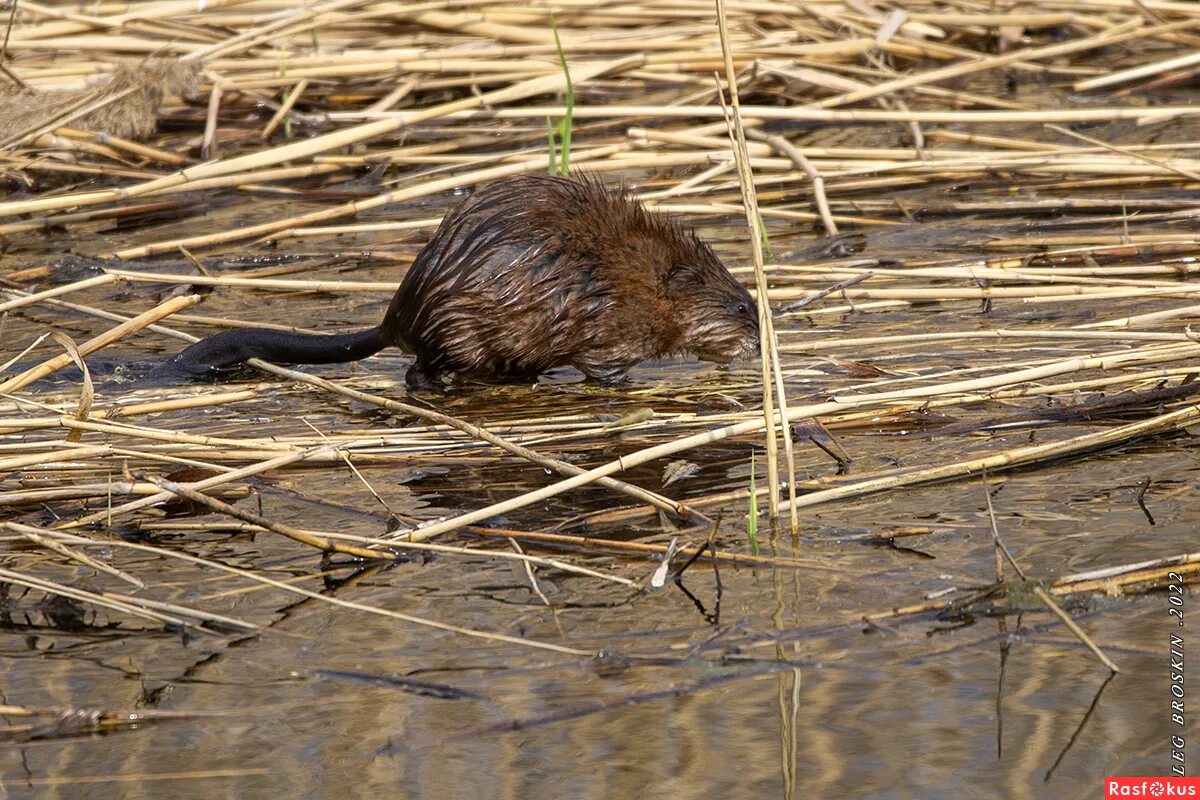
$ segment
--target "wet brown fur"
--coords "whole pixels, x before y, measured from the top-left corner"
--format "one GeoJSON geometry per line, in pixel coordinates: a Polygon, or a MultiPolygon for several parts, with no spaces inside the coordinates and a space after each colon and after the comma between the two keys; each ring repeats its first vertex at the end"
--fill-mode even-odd
{"type": "Polygon", "coordinates": [[[378,327],[352,333],[329,336],[291,334],[257,329],[227,331],[194,344],[171,361],[172,367],[189,374],[207,374],[254,357],[294,363],[329,363],[356,360],[393,345],[416,356],[406,378],[411,386],[426,386],[448,373],[529,379],[555,367],[573,366],[594,380],[615,381],[641,361],[685,352],[721,364],[756,351],[758,338],[757,310],[752,298],[702,240],[680,223],[650,212],[623,192],[610,189],[595,179],[525,176],[498,181],[482,188],[453,208],[415,259],[378,327]]]}
{"type": "Polygon", "coordinates": [[[758,335],[754,301],[703,241],[677,222],[651,213],[623,192],[610,190],[597,180],[530,176],[500,181],[483,188],[454,208],[416,259],[386,313],[382,329],[384,340],[417,356],[413,369],[433,379],[445,372],[532,377],[554,367],[570,365],[594,379],[614,380],[641,361],[686,352],[724,364],[752,348],[758,335]]]}

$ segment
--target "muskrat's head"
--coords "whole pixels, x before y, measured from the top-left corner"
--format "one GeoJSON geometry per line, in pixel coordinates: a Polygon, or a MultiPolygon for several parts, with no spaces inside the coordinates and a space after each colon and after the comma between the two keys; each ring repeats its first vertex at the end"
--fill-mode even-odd
{"type": "Polygon", "coordinates": [[[689,237],[691,245],[672,267],[667,278],[668,288],[683,327],[683,349],[704,360],[725,364],[742,357],[753,357],[759,350],[759,331],[757,306],[749,293],[733,276],[708,245],[693,234],[689,237]]]}

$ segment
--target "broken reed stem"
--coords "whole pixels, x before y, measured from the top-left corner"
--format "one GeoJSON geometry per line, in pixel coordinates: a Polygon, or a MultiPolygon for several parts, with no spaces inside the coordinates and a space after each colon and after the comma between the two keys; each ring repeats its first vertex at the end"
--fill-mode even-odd
{"type": "Polygon", "coordinates": [[[804,154],[795,146],[779,135],[773,135],[760,131],[747,131],[745,136],[767,143],[791,160],[807,174],[812,184],[813,197],[819,214],[828,236],[836,236],[839,232],[831,211],[825,189],[824,179],[804,154]]]}
{"type": "Polygon", "coordinates": [[[301,78],[287,93],[286,98],[264,128],[260,136],[264,141],[269,140],[272,134],[288,115],[300,97],[308,89],[309,82],[307,78],[301,78]]]}
{"type": "Polygon", "coordinates": [[[219,154],[216,137],[217,131],[217,125],[223,86],[219,82],[214,81],[211,89],[207,108],[206,121],[200,148],[201,158],[206,161],[218,158],[219,154]]]}
{"type": "MultiPolygon", "coordinates": [[[[1028,584],[1029,579],[1022,568],[1003,541],[999,531],[985,469],[980,476],[993,540],[996,550],[996,570],[998,583],[1004,584],[1001,555],[1008,561],[1016,572],[1019,580],[1028,584]]],[[[1091,638],[1041,586],[1032,585],[1033,592],[1096,657],[1104,665],[1114,674],[1120,672],[1116,665],[1105,655],[1091,638]]]]}
{"type": "Polygon", "coordinates": [[[1102,664],[1115,674],[1121,672],[1116,664],[1104,654],[1092,639],[1061,607],[1045,589],[1040,586],[1033,586],[1033,592],[1093,654],[1102,664]]]}

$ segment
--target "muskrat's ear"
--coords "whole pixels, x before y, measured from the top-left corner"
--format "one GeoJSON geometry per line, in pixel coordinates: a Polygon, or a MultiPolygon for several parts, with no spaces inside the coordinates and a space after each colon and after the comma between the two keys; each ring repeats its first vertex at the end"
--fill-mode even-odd
{"type": "Polygon", "coordinates": [[[666,285],[672,289],[678,290],[703,284],[703,270],[694,264],[687,262],[681,262],[670,265],[666,277],[666,285]]]}

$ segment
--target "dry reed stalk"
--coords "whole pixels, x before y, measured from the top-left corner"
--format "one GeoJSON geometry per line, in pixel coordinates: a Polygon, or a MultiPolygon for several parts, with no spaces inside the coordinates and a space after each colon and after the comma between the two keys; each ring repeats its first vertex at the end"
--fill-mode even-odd
{"type": "MultiPolygon", "coordinates": [[[[703,445],[760,431],[764,426],[763,420],[753,418],[737,424],[688,436],[671,442],[650,447],[559,482],[489,506],[420,527],[409,538],[414,541],[423,541],[442,533],[513,511],[626,469],[703,445]]],[[[996,388],[1087,369],[1111,368],[1120,364],[1136,364],[1146,359],[1161,360],[1162,354],[1135,353],[1115,356],[1111,358],[1087,358],[1073,359],[1035,368],[1018,370],[1000,375],[893,392],[883,392],[835,397],[832,402],[804,405],[789,409],[787,423],[876,403],[996,388]]],[[[1200,353],[1200,346],[1188,344],[1182,352],[1171,351],[1178,358],[1200,353]]],[[[798,498],[798,506],[806,505],[803,498],[798,498]]]]}
{"type": "MultiPolygon", "coordinates": [[[[116,258],[133,259],[163,253],[176,251],[182,246],[190,249],[250,238],[267,236],[282,230],[354,215],[365,210],[426,196],[472,184],[520,174],[545,167],[544,156],[524,162],[479,170],[466,175],[427,182],[422,185],[394,191],[363,201],[354,201],[331,209],[305,214],[288,219],[244,227],[221,233],[183,238],[141,247],[124,249],[113,254],[116,258]]],[[[621,147],[614,145],[591,152],[591,157],[598,158],[616,151],[621,147]]],[[[575,153],[572,157],[573,164],[587,160],[575,153]]]]}
{"type": "Polygon", "coordinates": [[[152,414],[157,414],[186,409],[206,408],[226,404],[251,401],[259,395],[253,390],[236,390],[234,391],[220,391],[209,394],[198,394],[188,397],[112,406],[95,410],[92,414],[92,419],[112,419],[152,414]]]}
{"type": "MultiPolygon", "coordinates": [[[[82,376],[79,396],[73,421],[82,422],[88,418],[95,396],[94,385],[88,368],[75,342],[67,335],[58,331],[53,331],[50,338],[61,346],[67,353],[70,359],[80,371],[82,376]]],[[[82,437],[82,430],[71,430],[66,437],[67,443],[78,443],[82,437]]]]}
{"type": "MultiPolygon", "coordinates": [[[[110,481],[103,483],[75,483],[69,486],[6,491],[0,491],[0,507],[18,508],[22,506],[38,505],[57,502],[97,500],[109,502],[116,498],[129,496],[142,497],[153,495],[161,491],[160,487],[150,483],[134,481],[110,481]]],[[[221,490],[220,495],[223,499],[235,500],[244,499],[252,495],[251,490],[240,488],[221,490]]]]}
{"type": "MultiPolygon", "coordinates": [[[[75,546],[98,546],[106,548],[121,548],[179,560],[207,567],[326,604],[360,611],[457,634],[574,655],[593,656],[593,652],[521,638],[479,631],[341,599],[301,588],[257,573],[167,549],[117,540],[99,541],[72,534],[9,522],[0,524],[18,532],[31,531],[75,546]]],[[[247,623],[241,623],[252,630],[262,630],[247,623]]],[[[215,616],[194,612],[199,616],[210,618],[215,616]]],[[[230,618],[214,617],[222,621],[230,618]]]]}
{"type": "Polygon", "coordinates": [[[1127,329],[1131,327],[1159,322],[1181,316],[1190,316],[1200,314],[1200,305],[1190,305],[1162,311],[1143,314],[1091,323],[1080,324],[1072,327],[1081,330],[1100,328],[1112,328],[1127,329]]]}
{"type": "MultiPolygon", "coordinates": [[[[779,369],[776,339],[767,297],[767,283],[764,269],[763,230],[746,141],[746,133],[741,123],[739,93],[729,43],[729,35],[724,0],[716,0],[717,21],[721,39],[725,71],[725,86],[730,95],[730,107],[726,109],[723,96],[719,96],[723,109],[727,111],[726,121],[734,160],[738,172],[744,213],[750,238],[758,300],[758,315],[762,380],[762,396],[768,481],[771,497],[778,497],[780,485],[777,452],[778,432],[774,407],[777,401],[780,408],[780,419],[786,419],[786,398],[779,369]]],[[[794,498],[794,460],[790,437],[784,429],[784,442],[789,472],[788,486],[790,498],[794,498]]],[[[794,509],[789,513],[792,533],[798,532],[798,518],[794,509]]],[[[774,504],[769,505],[769,515],[773,522],[777,515],[774,504]]]]}
{"type": "Polygon", "coordinates": [[[1119,669],[1082,629],[1041,586],[1033,586],[1033,592],[1064,624],[1076,638],[1080,639],[1093,655],[1114,674],[1119,673],[1119,669]]]}
{"type": "MultiPolygon", "coordinates": [[[[1013,110],[991,110],[937,111],[919,110],[901,111],[861,109],[841,110],[801,107],[743,106],[743,118],[778,121],[842,124],[857,122],[944,123],[972,125],[989,124],[1138,120],[1149,115],[1144,108],[1128,106],[1021,111],[1013,110]]],[[[708,119],[719,118],[720,109],[707,106],[655,106],[626,104],[622,105],[590,106],[576,105],[575,112],[576,119],[602,119],[623,117],[708,119]]],[[[477,109],[447,112],[444,116],[449,120],[532,120],[565,115],[564,106],[523,106],[517,108],[477,109]]],[[[403,112],[339,112],[327,115],[332,121],[354,122],[369,120],[385,121],[401,117],[403,112]]],[[[1193,106],[1164,106],[1154,108],[1154,116],[1161,119],[1196,116],[1200,110],[1193,106]]],[[[0,203],[0,214],[20,213],[0,203]]]]}
{"type": "Polygon", "coordinates": [[[337,281],[331,282],[302,280],[224,277],[214,277],[199,275],[180,275],[146,272],[114,268],[105,268],[106,275],[135,282],[141,282],[246,288],[312,292],[373,292],[393,294],[399,286],[398,282],[371,282],[337,281]]]}
{"type": "Polygon", "coordinates": [[[1200,63],[1200,53],[1189,53],[1160,61],[1113,72],[1109,74],[1079,81],[1074,84],[1074,90],[1079,91],[1089,91],[1164,73],[1172,70],[1191,66],[1200,63]]]}
{"type": "Polygon", "coordinates": [[[846,350],[854,352],[860,348],[904,344],[922,344],[941,341],[956,341],[976,339],[1013,340],[1042,339],[1089,340],[1170,341],[1196,341],[1196,337],[1186,333],[1141,333],[1117,332],[1109,333],[1097,331],[1042,329],[993,329],[882,336],[807,340],[801,344],[781,345],[781,351],[798,353],[825,350],[846,350]]]}
{"type": "MultiPolygon", "coordinates": [[[[839,281],[838,285],[852,281],[859,283],[868,278],[882,280],[894,277],[904,279],[924,277],[962,279],[977,283],[987,281],[990,288],[992,282],[1006,281],[1020,283],[1055,283],[1066,284],[1072,295],[1077,294],[1075,287],[1087,286],[1098,287],[1094,293],[1101,295],[1128,287],[1137,287],[1169,292],[1177,290],[1180,284],[1162,280],[1127,279],[1112,277],[1094,278],[1078,274],[1008,270],[994,270],[984,267],[976,268],[925,268],[915,267],[910,270],[895,270],[874,266],[865,268],[853,267],[811,267],[798,265],[780,268],[775,271],[780,277],[786,276],[807,282],[816,279],[822,282],[839,281]]],[[[796,304],[790,304],[786,309],[793,310],[796,304]]],[[[1044,296],[1057,296],[1052,293],[1044,296]]]]}
{"type": "Polygon", "coordinates": [[[173,625],[183,628],[192,628],[209,633],[217,632],[204,623],[215,623],[244,631],[260,631],[260,626],[235,618],[188,609],[180,606],[160,603],[142,598],[129,598],[109,592],[93,592],[26,575],[13,570],[0,568],[0,577],[7,582],[75,600],[166,625],[173,625]]]}
{"type": "MultiPolygon", "coordinates": [[[[1112,288],[1108,286],[1077,284],[1070,285],[1005,287],[991,286],[976,288],[955,287],[933,288],[856,288],[847,290],[847,296],[853,300],[897,300],[918,301],[923,303],[1014,298],[1026,303],[1047,302],[1063,303],[1072,302],[1086,302],[1128,297],[1143,298],[1158,296],[1187,297],[1200,293],[1200,284],[1180,284],[1175,286],[1112,288]]],[[[795,300],[808,295],[807,289],[781,289],[770,289],[768,296],[771,301],[795,300]]]]}
{"type": "MultiPolygon", "coordinates": [[[[67,227],[82,222],[92,222],[111,219],[136,218],[145,213],[153,213],[160,210],[180,208],[180,204],[169,200],[151,201],[109,208],[98,208],[74,214],[61,214],[53,217],[45,216],[30,219],[20,223],[11,223],[7,225],[0,225],[0,236],[13,233],[32,231],[51,230],[61,227],[67,227]]],[[[112,175],[110,170],[103,171],[112,175]]]]}
{"type": "MultiPolygon", "coordinates": [[[[311,458],[334,451],[335,447],[326,444],[306,450],[289,452],[248,466],[198,481],[182,484],[196,491],[203,491],[311,458]]],[[[160,491],[155,494],[86,515],[77,519],[64,522],[55,527],[59,530],[68,530],[99,522],[110,522],[120,516],[167,501],[174,496],[172,492],[160,491]]]]}
{"type": "MultiPolygon", "coordinates": [[[[55,308],[65,309],[81,313],[91,317],[123,323],[129,323],[133,318],[82,304],[54,299],[47,299],[42,301],[46,305],[55,308]]],[[[146,325],[145,330],[189,342],[197,341],[197,338],[158,324],[146,325]]],[[[15,290],[0,290],[22,296],[26,294],[15,290]]]]}
{"type": "MultiPolygon", "coordinates": [[[[200,299],[200,295],[188,295],[173,298],[80,345],[78,350],[83,355],[88,355],[101,349],[124,337],[174,313],[197,303],[200,299]]],[[[0,384],[0,394],[11,393],[66,366],[72,360],[70,355],[58,356],[7,380],[0,384]]]]}
{"type": "Polygon", "coordinates": [[[801,151],[781,136],[765,134],[755,130],[748,135],[765,142],[788,157],[801,169],[807,174],[812,184],[812,190],[819,214],[828,236],[836,236],[839,232],[830,210],[828,199],[826,195],[824,179],[818,171],[801,151]]]}
{"type": "Polygon", "coordinates": [[[160,478],[151,481],[159,488],[178,496],[207,507],[214,511],[250,523],[326,553],[340,553],[364,559],[392,561],[397,558],[397,553],[343,544],[318,535],[314,535],[286,524],[274,522],[263,517],[220,501],[194,489],[160,478]]]}
{"type": "Polygon", "coordinates": [[[115,282],[118,276],[107,274],[97,276],[32,294],[26,294],[21,297],[0,304],[0,313],[2,313],[28,305],[36,304],[42,300],[115,282]]]}
{"type": "Polygon", "coordinates": [[[353,224],[337,226],[315,226],[306,228],[286,229],[270,235],[267,240],[275,242],[290,238],[338,236],[359,233],[367,233],[387,231],[426,230],[434,230],[440,223],[443,217],[434,217],[396,222],[353,224]]]}
{"type": "Polygon", "coordinates": [[[146,585],[143,581],[106,563],[93,558],[84,553],[79,552],[54,539],[33,531],[23,531],[23,536],[30,541],[67,557],[99,572],[103,572],[132,585],[139,589],[145,589],[146,585]]]}
{"type": "Polygon", "coordinates": [[[1083,592],[1103,592],[1109,594],[1118,594],[1124,587],[1138,584],[1162,582],[1167,579],[1167,572],[1194,574],[1200,569],[1200,553],[1192,552],[1179,555],[1060,576],[1049,587],[1050,592],[1058,596],[1083,592]]]}
{"type": "Polygon", "coordinates": [[[212,463],[191,458],[179,457],[157,452],[153,452],[145,449],[136,449],[125,447],[112,447],[112,455],[145,461],[162,463],[199,469],[214,473],[221,473],[234,471],[232,467],[212,463]]]}
{"type": "Polygon", "coordinates": [[[200,152],[201,159],[205,161],[220,158],[216,140],[216,128],[223,88],[220,82],[214,81],[209,94],[205,126],[201,141],[200,152]]]}
{"type": "Polygon", "coordinates": [[[189,163],[189,159],[176,153],[119,137],[109,133],[79,130],[67,127],[59,127],[54,134],[74,141],[87,142],[96,142],[116,151],[174,166],[181,166],[189,163]]]}
{"type": "MultiPolygon", "coordinates": [[[[200,180],[258,169],[336,149],[391,132],[403,126],[441,117],[459,110],[492,103],[506,102],[564,88],[563,75],[557,73],[531,79],[502,89],[424,110],[404,113],[400,117],[368,123],[311,139],[291,143],[262,152],[190,167],[166,177],[123,189],[118,193],[103,192],[64,196],[50,200],[9,203],[0,203],[0,216],[80,206],[111,200],[126,199],[200,180]]],[[[622,58],[573,71],[572,79],[577,85],[610,72],[618,72],[640,61],[636,58],[622,58]]]]}
{"type": "MultiPolygon", "coordinates": [[[[666,545],[601,538],[597,537],[469,526],[465,529],[469,534],[486,538],[516,539],[528,542],[633,554],[643,553],[664,556],[670,551],[670,546],[666,545]]],[[[684,544],[677,547],[674,552],[678,558],[684,559],[695,556],[707,561],[754,566],[785,568],[798,568],[845,572],[843,568],[815,561],[782,557],[776,557],[710,550],[705,546],[699,547],[684,544]]]]}
{"type": "Polygon", "coordinates": [[[11,470],[84,459],[99,455],[104,455],[110,451],[110,445],[96,445],[84,446],[64,441],[59,445],[55,446],[51,452],[42,452],[0,459],[0,470],[11,470]]]}
{"type": "Polygon", "coordinates": [[[308,78],[301,78],[287,91],[286,98],[264,128],[260,136],[264,141],[269,140],[274,131],[288,115],[307,88],[309,84],[308,78]]]}
{"type": "MultiPolygon", "coordinates": [[[[276,366],[253,358],[249,363],[256,368],[353,399],[456,429],[475,439],[486,442],[534,463],[565,475],[578,475],[583,471],[574,465],[548,457],[504,439],[487,430],[447,415],[419,407],[351,389],[309,374],[276,366]]],[[[598,482],[607,488],[622,492],[683,518],[697,516],[686,505],[616,479],[598,482]]]]}
{"type": "Polygon", "coordinates": [[[224,447],[254,449],[264,451],[293,451],[293,447],[267,439],[248,440],[192,434],[178,431],[163,431],[127,423],[77,420],[65,416],[58,419],[58,425],[73,430],[83,430],[140,439],[192,444],[210,447],[224,447]]]}
{"type": "Polygon", "coordinates": [[[1200,418],[1200,406],[1192,406],[1136,422],[1109,428],[1097,433],[1076,437],[1063,441],[1008,450],[983,458],[911,471],[804,495],[796,503],[802,508],[826,502],[871,494],[929,482],[976,477],[985,472],[1017,468],[1092,451],[1139,438],[1164,432],[1178,430],[1200,418]]]}

